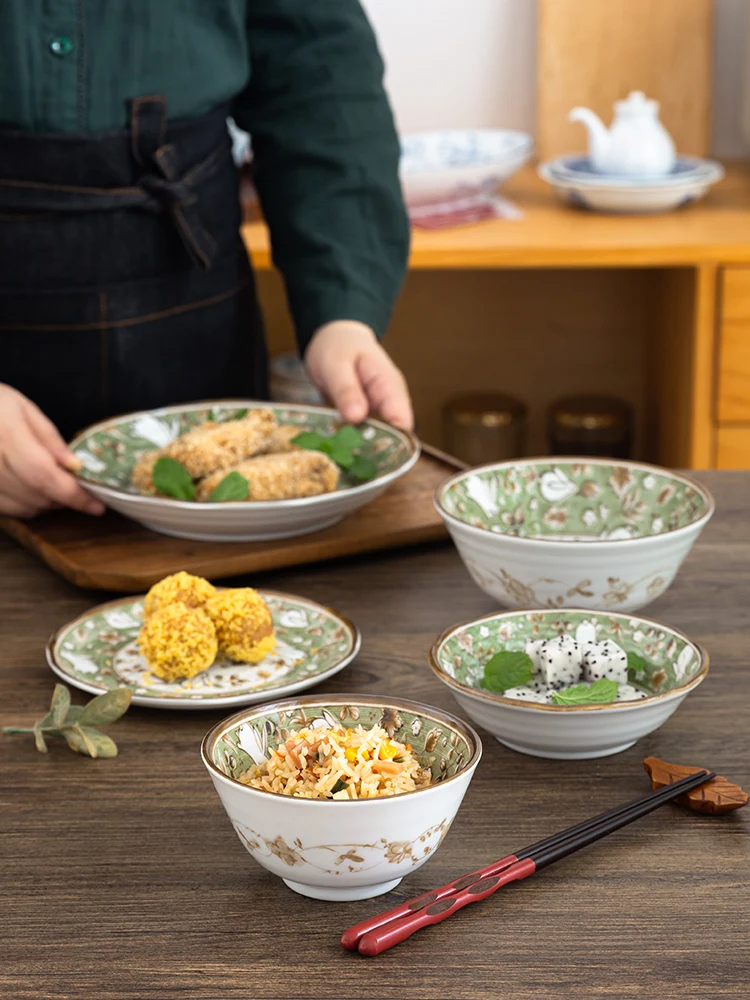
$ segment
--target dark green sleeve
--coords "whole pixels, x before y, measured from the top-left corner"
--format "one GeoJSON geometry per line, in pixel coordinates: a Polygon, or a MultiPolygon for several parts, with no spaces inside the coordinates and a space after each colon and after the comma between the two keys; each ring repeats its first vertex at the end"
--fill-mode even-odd
{"type": "Polygon", "coordinates": [[[271,234],[274,264],[282,271],[301,351],[321,324],[338,319],[358,320],[371,326],[380,337],[385,331],[404,276],[409,250],[409,228],[398,179],[399,145],[390,107],[382,85],[383,67],[373,32],[357,0],[250,0],[248,18],[251,81],[232,109],[237,124],[251,134],[256,184],[271,234]]]}

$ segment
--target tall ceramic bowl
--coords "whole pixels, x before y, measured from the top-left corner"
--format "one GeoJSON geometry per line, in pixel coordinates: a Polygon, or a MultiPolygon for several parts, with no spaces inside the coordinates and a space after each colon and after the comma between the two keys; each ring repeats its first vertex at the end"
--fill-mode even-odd
{"type": "Polygon", "coordinates": [[[505,607],[521,608],[574,606],[622,612],[640,609],[660,596],[671,584],[693,544],[714,512],[714,499],[705,487],[684,475],[642,463],[588,458],[542,458],[491,464],[453,475],[437,490],[435,503],[471,576],[482,589],[505,607]]]}
{"type": "Polygon", "coordinates": [[[709,667],[708,655],[701,647],[673,628],[631,615],[594,613],[582,610],[544,610],[496,613],[449,629],[434,643],[429,662],[438,679],[450,689],[461,708],[470,718],[511,749],[534,756],[561,759],[580,759],[601,757],[625,751],[639,739],[663,725],[685,699],[705,678],[709,667]],[[647,695],[637,700],[573,706],[533,703],[486,690],[481,686],[486,662],[499,650],[523,650],[528,639],[548,639],[563,634],[575,636],[578,641],[611,639],[627,651],[638,654],[639,669],[633,668],[631,680],[647,695]]]}
{"type": "Polygon", "coordinates": [[[296,892],[318,899],[343,901],[368,898],[388,891],[431,858],[448,832],[481,757],[481,741],[473,729],[459,719],[440,710],[409,701],[351,695],[324,695],[284,700],[241,712],[215,725],[202,742],[202,758],[237,835],[254,860],[296,892]],[[282,744],[291,732],[318,719],[347,726],[379,724],[402,742],[409,742],[423,766],[431,766],[435,783],[418,790],[389,797],[341,801],[298,798],[253,789],[237,778],[252,765],[254,757],[282,744]]]}
{"type": "Polygon", "coordinates": [[[169,535],[201,541],[262,541],[296,536],[329,528],[376,498],[417,463],[420,449],[416,437],[372,418],[360,425],[365,441],[364,456],[375,462],[376,477],[362,484],[350,483],[343,474],[337,491],[307,498],[282,500],[205,503],[142,495],[131,483],[131,471],[140,453],[163,447],[179,435],[211,419],[216,421],[231,420],[252,408],[272,409],[279,422],[328,435],[340,424],[335,410],[299,403],[278,405],[246,400],[228,400],[167,407],[113,418],[88,428],[74,439],[70,446],[84,465],[79,477],[85,488],[113,509],[155,531],[169,535]]]}

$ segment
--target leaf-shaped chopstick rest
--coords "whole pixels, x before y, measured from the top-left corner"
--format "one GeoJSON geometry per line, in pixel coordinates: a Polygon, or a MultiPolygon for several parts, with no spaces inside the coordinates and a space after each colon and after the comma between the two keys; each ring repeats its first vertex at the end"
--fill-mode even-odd
{"type": "MultiPolygon", "coordinates": [[[[718,775],[706,783],[676,798],[676,802],[698,812],[715,815],[729,812],[747,805],[749,796],[741,787],[718,775]]],[[[652,756],[644,760],[644,767],[650,778],[653,789],[658,789],[704,769],[697,767],[692,767],[670,764],[652,756]]]]}

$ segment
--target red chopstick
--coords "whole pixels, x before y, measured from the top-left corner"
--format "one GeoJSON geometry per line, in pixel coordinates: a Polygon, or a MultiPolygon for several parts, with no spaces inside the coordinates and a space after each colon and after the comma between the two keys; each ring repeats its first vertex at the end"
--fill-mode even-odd
{"type": "Polygon", "coordinates": [[[402,941],[423,927],[440,922],[470,903],[482,900],[510,882],[524,878],[645,815],[684,792],[714,778],[713,772],[702,771],[562,831],[474,872],[456,879],[441,887],[349,928],[342,936],[340,943],[349,950],[358,949],[363,955],[374,956],[402,941]]]}

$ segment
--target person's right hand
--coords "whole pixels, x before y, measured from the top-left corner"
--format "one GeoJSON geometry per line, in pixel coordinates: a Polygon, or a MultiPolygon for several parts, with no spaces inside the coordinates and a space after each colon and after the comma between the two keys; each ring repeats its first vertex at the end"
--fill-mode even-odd
{"type": "Polygon", "coordinates": [[[0,514],[21,517],[31,517],[46,509],[58,506],[70,507],[89,514],[102,514],[105,508],[100,502],[85,492],[68,470],[77,471],[82,464],[69,449],[53,424],[33,402],[11,387],[0,383],[0,514]]]}

